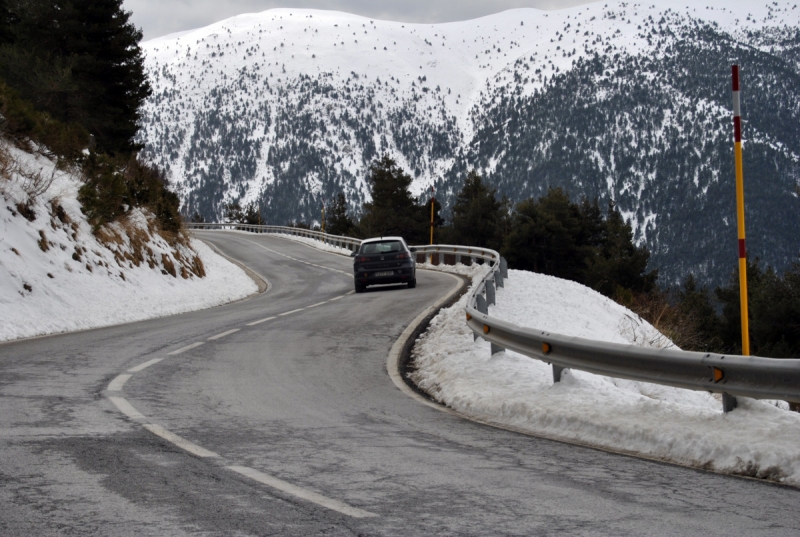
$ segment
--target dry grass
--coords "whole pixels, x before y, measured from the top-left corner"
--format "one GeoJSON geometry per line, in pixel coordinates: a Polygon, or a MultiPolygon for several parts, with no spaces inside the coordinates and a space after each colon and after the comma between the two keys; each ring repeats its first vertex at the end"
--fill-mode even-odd
{"type": "Polygon", "coordinates": [[[160,269],[163,273],[176,277],[180,276],[185,279],[189,279],[193,275],[201,278],[205,276],[205,268],[199,257],[195,255],[190,258],[180,252],[185,248],[190,250],[190,238],[183,230],[176,232],[168,232],[158,229],[157,224],[154,219],[148,221],[147,229],[143,229],[139,224],[127,217],[122,217],[116,221],[115,225],[108,225],[100,226],[94,230],[94,234],[98,241],[112,251],[119,266],[140,266],[146,263],[150,269],[160,269]],[[162,253],[159,258],[150,246],[151,240],[155,237],[160,237],[171,247],[172,251],[168,253],[162,253]]]}
{"type": "Polygon", "coordinates": [[[37,240],[37,243],[39,247],[43,252],[47,252],[49,250],[49,246],[44,230],[40,230],[39,232],[40,238],[38,242],[37,240]]]}
{"type": "Polygon", "coordinates": [[[652,325],[662,334],[680,348],[686,350],[704,349],[708,343],[702,336],[698,327],[698,320],[691,316],[680,312],[678,308],[669,302],[666,294],[661,292],[654,292],[632,296],[621,303],[652,325]]]}
{"type": "Polygon", "coordinates": [[[6,181],[10,181],[12,173],[13,173],[15,164],[16,164],[13,160],[10,153],[5,146],[5,144],[0,143],[0,178],[6,181]]]}

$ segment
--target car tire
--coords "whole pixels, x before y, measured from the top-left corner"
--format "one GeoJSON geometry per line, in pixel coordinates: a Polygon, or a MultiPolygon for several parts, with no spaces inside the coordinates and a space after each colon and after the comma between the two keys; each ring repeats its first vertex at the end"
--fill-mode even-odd
{"type": "Polygon", "coordinates": [[[415,288],[416,286],[416,280],[415,278],[408,282],[408,288],[415,288]]]}
{"type": "Polygon", "coordinates": [[[355,284],[355,291],[356,293],[360,293],[364,292],[365,288],[365,286],[357,284],[355,284]]]}

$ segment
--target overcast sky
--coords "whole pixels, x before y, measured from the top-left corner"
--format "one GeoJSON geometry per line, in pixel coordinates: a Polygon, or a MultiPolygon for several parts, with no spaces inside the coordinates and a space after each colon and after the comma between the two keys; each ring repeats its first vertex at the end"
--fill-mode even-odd
{"type": "Polygon", "coordinates": [[[259,12],[274,8],[307,8],[342,11],[378,19],[422,23],[448,22],[471,19],[514,8],[529,7],[550,10],[590,3],[590,0],[124,0],[124,8],[133,13],[132,20],[135,25],[143,30],[145,40],[176,32],[202,27],[238,14],[259,12]]]}

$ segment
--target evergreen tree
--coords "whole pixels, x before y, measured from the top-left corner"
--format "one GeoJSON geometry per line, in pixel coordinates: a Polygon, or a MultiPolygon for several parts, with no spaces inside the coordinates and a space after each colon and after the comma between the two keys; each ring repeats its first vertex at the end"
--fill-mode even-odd
{"type": "Polygon", "coordinates": [[[512,230],[505,242],[504,255],[512,267],[541,273],[581,282],[583,281],[590,252],[590,246],[584,239],[583,224],[578,206],[570,202],[569,197],[561,188],[549,190],[547,195],[537,201],[531,198],[518,204],[512,220],[512,230]]]}
{"type": "Polygon", "coordinates": [[[650,254],[646,247],[637,247],[633,241],[633,233],[630,223],[625,221],[613,202],[610,201],[605,219],[600,229],[595,228],[596,215],[594,209],[585,204],[590,213],[586,219],[592,221],[589,240],[590,245],[597,247],[596,254],[590,259],[585,284],[611,298],[623,290],[634,293],[647,293],[654,289],[658,274],[656,270],[645,272],[650,254]]]}
{"type": "Polygon", "coordinates": [[[353,219],[347,213],[347,204],[345,196],[343,192],[339,192],[336,197],[333,204],[326,213],[326,224],[325,229],[328,234],[344,236],[352,236],[356,230],[356,225],[353,219]]]}
{"type": "Polygon", "coordinates": [[[403,172],[387,154],[371,164],[368,180],[372,201],[364,204],[364,211],[359,226],[361,234],[366,237],[402,235],[408,243],[418,243],[423,240],[425,231],[424,220],[420,221],[421,212],[409,190],[412,180],[410,176],[403,172]]]}
{"type": "Polygon", "coordinates": [[[479,174],[472,169],[468,175],[461,190],[457,195],[452,211],[452,232],[450,241],[456,244],[474,246],[499,250],[502,245],[503,204],[496,199],[496,189],[489,189],[479,174]]]}
{"type": "Polygon", "coordinates": [[[130,14],[122,9],[122,0],[5,0],[12,16],[5,17],[9,36],[0,47],[0,76],[13,88],[31,100],[38,107],[64,123],[77,123],[95,136],[98,151],[113,153],[127,153],[139,148],[133,141],[138,128],[139,108],[151,91],[144,74],[143,57],[138,44],[143,34],[129,22],[130,14]]]}
{"type": "Polygon", "coordinates": [[[683,350],[693,350],[707,352],[724,352],[723,343],[719,334],[720,328],[720,322],[710,295],[707,288],[698,285],[694,275],[690,273],[684,281],[682,287],[677,293],[677,309],[679,314],[685,321],[686,330],[692,334],[686,334],[689,338],[688,343],[682,343],[683,350]]]}
{"type": "Polygon", "coordinates": [[[13,42],[12,25],[14,20],[14,16],[9,8],[7,0],[0,0],[0,45],[13,42]]]}
{"type": "MultiPolygon", "coordinates": [[[[781,277],[770,267],[762,269],[757,259],[747,264],[748,287],[748,302],[751,354],[777,358],[800,358],[800,262],[795,262],[789,270],[781,277]]],[[[732,273],[728,286],[715,289],[717,297],[722,304],[722,317],[720,321],[720,336],[727,351],[741,354],[741,330],[739,282],[738,268],[732,273]]]]}

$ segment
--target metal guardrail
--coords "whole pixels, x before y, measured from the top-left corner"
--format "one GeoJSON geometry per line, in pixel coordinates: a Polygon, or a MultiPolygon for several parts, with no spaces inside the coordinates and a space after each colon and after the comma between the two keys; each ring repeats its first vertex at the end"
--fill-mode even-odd
{"type": "Polygon", "coordinates": [[[351,237],[332,235],[308,229],[284,226],[256,225],[237,223],[185,223],[187,229],[204,229],[215,230],[225,229],[245,231],[256,233],[273,233],[286,234],[310,238],[321,241],[327,244],[356,251],[360,245],[362,241],[351,237]]]}
{"type": "Polygon", "coordinates": [[[607,376],[654,383],[695,390],[721,393],[723,397],[723,411],[727,412],[736,407],[735,396],[800,402],[800,359],[781,359],[752,356],[726,355],[644,347],[603,342],[568,336],[523,327],[488,316],[488,306],[495,303],[495,285],[502,286],[505,275],[499,266],[493,268],[473,290],[466,306],[467,324],[477,337],[481,337],[490,342],[492,354],[507,349],[552,364],[554,382],[559,382],[563,369],[570,368],[607,376]]]}
{"type": "MultiPolygon", "coordinates": [[[[437,258],[442,264],[444,255],[454,255],[457,264],[465,257],[485,262],[491,268],[469,295],[466,308],[467,324],[477,338],[481,337],[491,343],[491,354],[507,349],[552,364],[554,382],[560,382],[562,369],[571,368],[606,376],[723,394],[723,411],[727,412],[736,407],[736,396],[764,399],[784,400],[800,404],[800,359],[780,359],[752,356],[726,355],[644,347],[603,342],[568,336],[523,327],[491,317],[487,309],[496,302],[496,288],[503,287],[508,275],[506,262],[497,251],[481,248],[452,245],[415,246],[416,253],[437,258]]],[[[361,244],[360,240],[348,237],[334,236],[300,228],[238,224],[186,224],[191,229],[235,229],[260,233],[284,233],[307,237],[354,250],[361,244]]]]}

